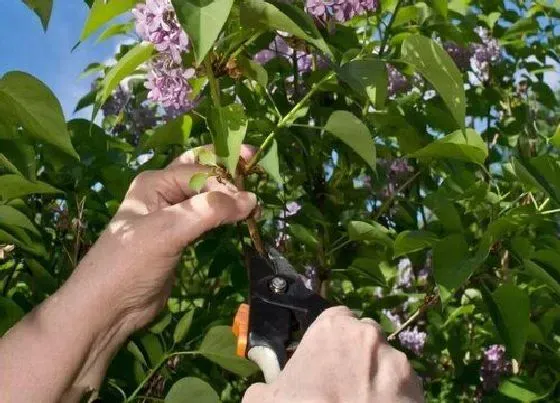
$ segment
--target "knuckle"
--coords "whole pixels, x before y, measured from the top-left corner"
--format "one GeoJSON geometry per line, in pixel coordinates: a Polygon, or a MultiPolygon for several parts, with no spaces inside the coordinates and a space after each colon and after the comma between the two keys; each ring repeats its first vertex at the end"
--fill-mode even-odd
{"type": "Polygon", "coordinates": [[[405,353],[397,350],[394,350],[392,361],[393,366],[396,371],[400,376],[405,377],[409,377],[412,373],[412,368],[405,353]]]}
{"type": "Polygon", "coordinates": [[[131,186],[138,186],[143,184],[149,181],[150,178],[154,175],[155,171],[146,171],[139,173],[134,179],[131,186]]]}

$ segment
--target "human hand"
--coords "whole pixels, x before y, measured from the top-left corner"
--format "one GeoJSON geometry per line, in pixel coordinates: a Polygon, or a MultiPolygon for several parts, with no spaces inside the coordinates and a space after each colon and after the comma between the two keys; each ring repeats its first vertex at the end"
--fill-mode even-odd
{"type": "Polygon", "coordinates": [[[412,369],[405,354],[394,349],[387,343],[377,323],[370,319],[358,320],[347,307],[333,307],[321,314],[307,331],[293,356],[277,379],[272,384],[253,384],[246,393],[242,403],[287,403],[292,402],[321,403],[340,403],[344,402],[361,403],[379,402],[402,403],[423,402],[422,390],[419,380],[412,369]]]}
{"type": "MultiPolygon", "coordinates": [[[[148,324],[164,306],[173,285],[175,266],[184,248],[205,232],[222,224],[235,222],[246,218],[256,206],[256,196],[252,193],[240,191],[231,183],[222,183],[215,177],[210,178],[200,193],[193,191],[189,186],[190,177],[199,172],[210,172],[210,167],[196,164],[197,158],[192,150],[179,157],[163,170],[143,172],[133,181],[119,210],[99,239],[77,268],[74,281],[82,281],[105,292],[105,301],[110,302],[110,312],[116,316],[113,320],[128,333],[148,324]]],[[[249,159],[253,153],[250,147],[242,146],[241,158],[249,159]]]]}

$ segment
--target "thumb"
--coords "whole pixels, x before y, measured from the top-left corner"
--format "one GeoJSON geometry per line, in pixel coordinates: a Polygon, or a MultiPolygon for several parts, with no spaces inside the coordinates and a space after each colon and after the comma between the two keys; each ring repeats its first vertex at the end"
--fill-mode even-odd
{"type": "Polygon", "coordinates": [[[245,192],[226,193],[217,191],[212,191],[196,195],[189,199],[153,213],[153,219],[165,224],[167,229],[171,234],[171,242],[177,242],[177,248],[183,248],[207,231],[223,224],[232,223],[245,219],[256,208],[257,200],[255,193],[245,192]]]}
{"type": "Polygon", "coordinates": [[[270,402],[271,396],[267,396],[267,393],[271,393],[267,389],[269,386],[263,383],[255,383],[248,388],[243,397],[242,403],[255,403],[270,402]]]}

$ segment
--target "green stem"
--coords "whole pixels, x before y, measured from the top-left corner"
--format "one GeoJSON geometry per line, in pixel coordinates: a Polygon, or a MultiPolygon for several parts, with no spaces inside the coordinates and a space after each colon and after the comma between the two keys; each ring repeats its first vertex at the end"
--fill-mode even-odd
{"type": "Polygon", "coordinates": [[[302,124],[297,124],[291,123],[293,124],[289,124],[289,127],[295,127],[311,129],[316,130],[322,130],[325,128],[318,126],[314,126],[302,124]]]}
{"type": "Polygon", "coordinates": [[[379,55],[379,59],[380,57],[381,59],[385,52],[387,43],[388,42],[390,30],[395,20],[397,14],[400,8],[402,0],[398,0],[393,13],[392,14],[390,19],[385,30],[384,34],[380,48],[379,55]]]}
{"type": "Polygon", "coordinates": [[[188,351],[186,352],[176,352],[165,355],[150,371],[146,377],[144,378],[126,401],[126,403],[132,402],[137,399],[139,392],[143,389],[146,384],[169,359],[175,356],[184,355],[195,355],[200,353],[197,351],[188,351]]]}
{"type": "Polygon", "coordinates": [[[207,56],[204,61],[204,65],[206,74],[209,81],[210,89],[210,93],[214,106],[219,107],[221,106],[220,95],[220,91],[219,84],[215,77],[213,73],[212,64],[209,57],[207,56]]]}
{"type": "Polygon", "coordinates": [[[259,31],[253,35],[245,42],[240,46],[231,54],[230,58],[236,58],[240,53],[246,49],[248,45],[252,44],[258,37],[262,35],[263,32],[259,31]]]}
{"type": "Polygon", "coordinates": [[[417,173],[410,178],[401,186],[382,204],[380,208],[376,213],[374,217],[376,221],[381,215],[387,211],[393,202],[397,195],[403,191],[405,189],[420,175],[422,171],[418,171],[417,173]]]}
{"type": "Polygon", "coordinates": [[[277,128],[270,133],[261,145],[253,157],[246,166],[246,172],[249,172],[259,161],[263,153],[272,143],[278,129],[283,128],[290,125],[298,111],[302,108],[324,83],[328,81],[334,77],[335,73],[331,72],[324,77],[317,83],[313,84],[311,90],[307,92],[305,96],[278,122],[277,128]]]}

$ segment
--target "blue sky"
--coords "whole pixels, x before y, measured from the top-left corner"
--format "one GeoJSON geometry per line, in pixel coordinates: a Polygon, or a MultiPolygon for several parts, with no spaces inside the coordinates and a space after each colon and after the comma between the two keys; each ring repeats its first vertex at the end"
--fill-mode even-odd
{"type": "Polygon", "coordinates": [[[28,72],[46,83],[60,100],[67,118],[73,117],[72,112],[78,100],[89,91],[91,79],[79,79],[80,72],[91,62],[102,62],[112,57],[118,43],[122,38],[115,39],[99,44],[94,44],[94,39],[86,42],[73,52],[71,50],[79,37],[89,9],[81,0],[64,0],[54,1],[54,7],[48,31],[44,33],[39,20],[34,13],[24,5],[21,0],[3,0],[0,16],[0,76],[8,71],[17,70],[28,72]]]}

